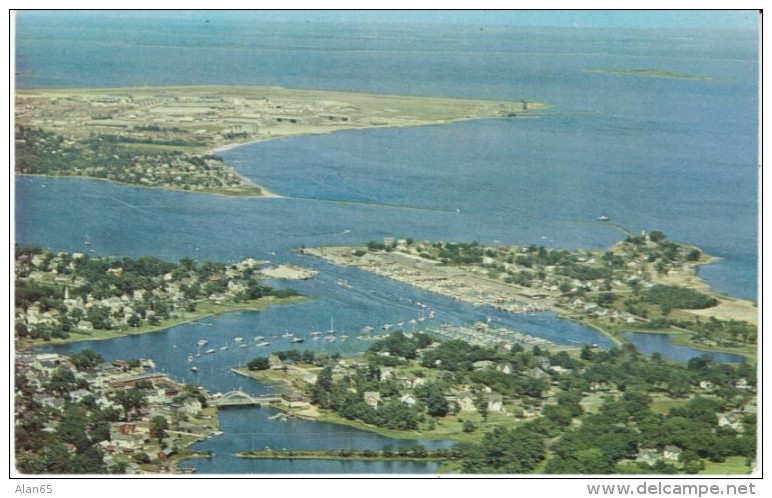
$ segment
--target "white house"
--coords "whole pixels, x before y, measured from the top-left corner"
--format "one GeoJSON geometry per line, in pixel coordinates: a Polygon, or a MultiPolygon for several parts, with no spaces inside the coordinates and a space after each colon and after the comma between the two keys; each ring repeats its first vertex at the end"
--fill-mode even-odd
{"type": "Polygon", "coordinates": [[[416,404],[416,400],[412,393],[406,393],[400,397],[400,402],[409,406],[413,406],[416,404]]]}
{"type": "Polygon", "coordinates": [[[678,461],[679,457],[682,452],[682,449],[673,445],[669,445],[664,448],[663,455],[663,459],[671,461],[678,461]]]}
{"type": "Polygon", "coordinates": [[[363,398],[365,403],[370,406],[377,408],[381,400],[381,396],[379,392],[375,391],[367,391],[363,393],[363,398]]]}

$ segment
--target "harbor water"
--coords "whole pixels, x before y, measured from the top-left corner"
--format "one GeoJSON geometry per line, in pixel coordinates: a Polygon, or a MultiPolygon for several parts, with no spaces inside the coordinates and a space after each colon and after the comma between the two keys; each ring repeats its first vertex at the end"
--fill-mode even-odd
{"type": "MultiPolygon", "coordinates": [[[[82,252],[85,233],[98,256],[152,256],[175,261],[183,257],[232,263],[248,257],[315,268],[321,273],[307,281],[270,283],[295,288],[310,299],[258,312],[225,314],[142,336],[45,348],[65,353],[91,347],[108,359],[131,356],[153,358],[157,368],[182,381],[198,382],[214,393],[239,388],[254,395],[270,392],[270,387],[230,372],[259,353],[253,337],[267,337],[263,352],[294,348],[350,354],[365,350],[370,342],[363,327],[408,322],[420,316],[417,300],[436,310],[435,318],[420,322],[419,330],[442,324],[466,325],[488,320],[561,344],[595,343],[608,348],[610,341],[595,331],[548,314],[513,315],[457,302],[350,268],[341,268],[292,251],[299,246],[352,245],[390,237],[596,249],[607,247],[624,236],[610,225],[596,222],[601,212],[631,231],[662,230],[672,240],[695,245],[719,260],[700,269],[700,275],[719,291],[744,299],[757,299],[758,216],[757,45],[749,33],[579,31],[501,28],[484,32],[461,27],[370,27],[366,37],[358,26],[251,25],[233,19],[206,32],[187,20],[165,23],[72,21],[77,29],[55,28],[37,18],[18,16],[17,85],[25,88],[186,84],[252,84],[348,91],[541,101],[552,105],[552,113],[534,119],[508,118],[477,120],[439,126],[371,130],[292,138],[241,146],[220,154],[240,172],[283,198],[240,198],[146,189],[81,179],[15,177],[15,240],[61,251],[82,252]],[[705,76],[701,79],[655,78],[584,71],[594,68],[658,68],[705,76]],[[332,343],[311,340],[310,331],[327,329],[331,321],[350,338],[332,343]],[[202,356],[194,374],[187,359],[202,338],[218,353],[202,356]],[[288,330],[307,339],[295,346],[281,336],[288,330]],[[251,341],[248,348],[235,347],[236,336],[251,341]]],[[[436,463],[241,460],[233,452],[262,448],[380,449],[394,440],[351,428],[298,420],[271,420],[271,408],[223,409],[219,421],[223,434],[195,446],[216,453],[212,459],[185,462],[203,473],[436,473],[436,463]]],[[[667,344],[629,337],[645,353],[667,350],[667,344]]]]}

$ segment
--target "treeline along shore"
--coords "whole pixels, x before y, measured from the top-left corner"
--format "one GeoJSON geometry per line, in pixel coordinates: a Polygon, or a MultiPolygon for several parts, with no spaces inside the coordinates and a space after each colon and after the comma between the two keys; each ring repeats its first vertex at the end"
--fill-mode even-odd
{"type": "Polygon", "coordinates": [[[419,445],[415,445],[406,449],[394,451],[354,450],[349,449],[333,450],[296,450],[278,451],[270,450],[237,452],[238,457],[250,459],[289,459],[338,460],[367,460],[390,461],[441,461],[458,459],[459,455],[449,450],[430,451],[419,445]]]}
{"type": "MultiPolygon", "coordinates": [[[[32,245],[17,245],[15,251],[15,321],[14,330],[17,349],[29,348],[51,341],[59,342],[115,338],[120,336],[157,331],[212,315],[234,311],[257,310],[276,304],[291,302],[302,298],[294,290],[269,287],[262,280],[270,277],[262,273],[263,262],[250,258],[230,265],[208,261],[199,263],[189,257],[183,257],[177,264],[147,256],[137,258],[95,257],[86,252],[55,252],[32,245]]],[[[302,272],[282,267],[265,268],[269,275],[280,274],[285,278],[310,278],[314,272],[302,272]]]]}
{"type": "Polygon", "coordinates": [[[252,378],[277,384],[278,401],[271,405],[283,411],[270,418],[274,419],[302,418],[351,426],[397,439],[379,450],[344,447],[336,449],[288,448],[237,452],[238,457],[259,459],[432,460],[441,462],[441,472],[525,474],[529,473],[602,474],[750,473],[755,467],[756,441],[756,365],[751,361],[733,365],[714,362],[707,356],[694,358],[685,364],[666,361],[659,357],[646,358],[629,344],[604,350],[586,344],[581,350],[559,351],[502,341],[480,346],[457,339],[438,339],[432,334],[396,330],[377,340],[362,354],[344,358],[322,352],[289,350],[256,357],[238,370],[252,378]],[[430,449],[414,439],[452,441],[454,446],[430,449]]]}
{"type": "Polygon", "coordinates": [[[707,351],[729,351],[751,357],[756,356],[758,308],[753,303],[718,294],[696,275],[697,266],[711,262],[712,258],[695,247],[670,241],[664,233],[656,230],[627,237],[607,250],[596,251],[552,249],[534,246],[485,246],[477,242],[416,241],[411,238],[387,238],[382,241],[370,241],[359,247],[302,248],[302,252],[344,266],[351,266],[475,305],[493,307],[510,313],[532,313],[545,310],[554,311],[568,319],[584,323],[608,335],[617,343],[627,342],[623,335],[630,330],[671,333],[679,341],[707,351]]]}

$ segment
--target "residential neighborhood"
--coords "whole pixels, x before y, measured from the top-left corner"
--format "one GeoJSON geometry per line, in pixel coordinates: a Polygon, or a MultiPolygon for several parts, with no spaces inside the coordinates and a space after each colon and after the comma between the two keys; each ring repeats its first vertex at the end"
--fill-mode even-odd
{"type": "Polygon", "coordinates": [[[230,307],[249,305],[294,296],[296,292],[286,289],[275,289],[262,283],[261,262],[251,258],[229,265],[207,261],[200,264],[190,258],[182,258],[178,265],[147,256],[136,259],[94,257],[85,252],[51,252],[35,246],[16,246],[15,335],[20,347],[54,339],[66,339],[74,335],[85,339],[100,334],[120,334],[158,329],[175,321],[190,320],[208,313],[225,311],[230,307]]]}
{"type": "Polygon", "coordinates": [[[263,196],[272,194],[242,175],[216,155],[216,149],[250,141],[267,140],[288,136],[328,133],[341,130],[433,124],[473,117],[497,117],[531,113],[547,107],[540,103],[409,97],[285,89],[277,87],[145,87],[132,89],[30,90],[19,90],[16,95],[15,172],[25,174],[98,178],[131,185],[238,196],[263,196]]]}
{"type": "MultiPolygon", "coordinates": [[[[631,327],[649,330],[661,330],[681,334],[686,341],[705,347],[754,354],[757,337],[756,323],[758,310],[754,303],[731,298],[713,291],[698,277],[697,268],[713,259],[695,247],[670,241],[663,232],[656,230],[635,235],[621,229],[627,237],[606,250],[555,249],[534,245],[523,246],[500,244],[491,247],[475,242],[417,241],[410,238],[385,237],[382,241],[369,240],[364,246],[303,248],[302,253],[319,257],[339,265],[354,267],[480,307],[490,306],[498,310],[516,314],[531,314],[543,311],[554,311],[571,320],[587,322],[616,340],[631,327]]],[[[473,341],[474,330],[465,339],[473,341]]]]}
{"type": "Polygon", "coordinates": [[[218,433],[216,409],[208,406],[211,396],[206,390],[191,384],[185,385],[157,371],[151,359],[103,361],[98,354],[86,350],[70,356],[53,353],[18,353],[15,359],[15,407],[16,466],[22,473],[170,473],[178,470],[174,463],[177,458],[197,455],[187,449],[191,443],[218,433]]]}
{"type": "MultiPolygon", "coordinates": [[[[395,331],[374,342],[364,354],[346,358],[295,350],[279,352],[238,371],[263,382],[283,383],[281,400],[274,404],[288,416],[342,423],[396,437],[448,438],[459,442],[453,449],[449,471],[496,473],[639,473],[692,474],[730,467],[740,474],[755,467],[756,393],[755,367],[749,364],[726,365],[702,356],[684,364],[646,358],[629,345],[604,350],[587,345],[579,351],[519,345],[505,347],[505,343],[471,344],[459,339],[439,339],[426,334],[395,331]],[[533,446],[513,444],[502,449],[509,457],[494,454],[497,446],[510,439],[530,438],[533,446]]],[[[260,453],[260,458],[286,458],[283,452],[260,453]]]]}

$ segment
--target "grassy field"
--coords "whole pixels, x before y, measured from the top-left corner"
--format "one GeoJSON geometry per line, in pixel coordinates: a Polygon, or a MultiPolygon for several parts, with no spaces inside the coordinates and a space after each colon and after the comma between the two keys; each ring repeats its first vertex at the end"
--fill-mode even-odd
{"type": "Polygon", "coordinates": [[[651,411],[655,413],[660,413],[664,414],[668,413],[671,408],[682,407],[686,405],[689,401],[689,398],[681,399],[675,399],[669,398],[665,396],[654,396],[653,401],[651,407],[651,411]]]}
{"type": "Polygon", "coordinates": [[[705,461],[705,469],[699,475],[738,475],[749,474],[752,470],[747,466],[745,457],[735,456],[733,457],[728,457],[725,462],[717,463],[705,461]]]}

